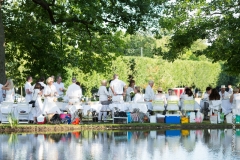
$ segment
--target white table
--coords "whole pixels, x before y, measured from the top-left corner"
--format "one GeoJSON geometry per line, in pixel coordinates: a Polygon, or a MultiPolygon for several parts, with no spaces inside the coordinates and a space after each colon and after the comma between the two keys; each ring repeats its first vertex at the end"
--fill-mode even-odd
{"type": "Polygon", "coordinates": [[[113,103],[109,105],[109,107],[112,111],[115,107],[117,108],[121,111],[127,112],[126,111],[132,112],[134,109],[135,108],[139,109],[141,112],[146,113],[147,113],[148,110],[147,105],[146,103],[130,103],[127,102],[123,103],[113,103]]]}

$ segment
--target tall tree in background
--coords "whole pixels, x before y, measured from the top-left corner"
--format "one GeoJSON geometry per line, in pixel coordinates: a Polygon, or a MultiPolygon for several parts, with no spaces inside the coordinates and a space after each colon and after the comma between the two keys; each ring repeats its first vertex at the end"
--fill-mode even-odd
{"type": "MultiPolygon", "coordinates": [[[[33,76],[38,76],[41,74],[50,74],[65,73],[65,67],[77,67],[85,72],[90,72],[94,70],[100,72],[105,70],[111,60],[123,53],[123,43],[121,39],[121,35],[117,31],[120,29],[125,29],[127,33],[132,34],[139,30],[150,30],[154,32],[158,25],[157,17],[160,9],[158,0],[138,0],[134,1],[112,0],[83,0],[77,1],[73,0],[69,1],[57,0],[31,0],[23,1],[9,0],[4,2],[3,8],[5,32],[7,42],[6,58],[8,62],[18,63],[23,66],[22,71],[23,75],[31,74],[33,76]]],[[[17,71],[20,65],[15,65],[17,71]]]]}
{"type": "Polygon", "coordinates": [[[205,55],[213,60],[213,62],[222,61],[224,62],[227,71],[233,74],[239,74],[240,70],[239,66],[240,56],[240,44],[239,46],[240,38],[240,27],[239,18],[240,5],[239,1],[233,0],[224,1],[220,0],[209,1],[201,0],[195,0],[191,1],[186,0],[182,1],[172,1],[165,3],[164,8],[163,14],[160,20],[160,25],[163,30],[166,29],[172,32],[172,36],[170,40],[169,46],[169,51],[162,53],[163,57],[172,61],[180,57],[196,40],[201,39],[207,39],[208,47],[202,51],[197,51],[193,54],[200,55],[205,55]]]}
{"type": "Polygon", "coordinates": [[[0,0],[0,83],[3,84],[6,82],[5,66],[5,39],[4,30],[2,16],[2,6],[3,0],[0,0]]]}

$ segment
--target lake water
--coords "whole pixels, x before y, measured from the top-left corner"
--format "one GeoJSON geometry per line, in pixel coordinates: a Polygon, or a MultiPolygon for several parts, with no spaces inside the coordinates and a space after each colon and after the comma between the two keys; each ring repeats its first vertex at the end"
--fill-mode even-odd
{"type": "Polygon", "coordinates": [[[234,135],[231,129],[223,130],[209,129],[207,130],[177,130],[155,131],[123,131],[119,132],[115,131],[108,131],[104,132],[100,131],[87,131],[59,134],[0,134],[0,159],[3,160],[81,160],[215,160],[240,159],[240,130],[236,130],[234,135]]]}

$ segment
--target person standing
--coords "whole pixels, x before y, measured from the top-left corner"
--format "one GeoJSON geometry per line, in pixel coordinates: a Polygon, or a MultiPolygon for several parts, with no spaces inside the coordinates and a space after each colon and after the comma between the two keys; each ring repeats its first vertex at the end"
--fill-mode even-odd
{"type": "Polygon", "coordinates": [[[101,102],[102,106],[102,107],[98,116],[98,122],[101,122],[101,117],[103,121],[106,122],[107,111],[110,101],[108,101],[109,93],[107,90],[106,85],[107,85],[107,81],[106,80],[102,80],[101,82],[101,86],[100,86],[98,91],[99,101],[101,102]],[[102,117],[103,114],[103,119],[102,117]]]}
{"type": "Polygon", "coordinates": [[[155,96],[154,92],[152,88],[154,84],[154,81],[150,80],[147,87],[146,86],[145,92],[144,99],[147,103],[147,105],[149,112],[152,112],[153,107],[152,106],[152,101],[154,100],[155,96]]]}
{"type": "Polygon", "coordinates": [[[126,91],[126,102],[132,101],[133,96],[132,98],[130,94],[132,93],[130,92],[134,93],[135,81],[134,80],[130,80],[129,86],[128,87],[126,91]]]}
{"type": "Polygon", "coordinates": [[[30,76],[28,76],[26,80],[27,80],[24,87],[25,89],[25,95],[26,93],[25,100],[26,102],[30,102],[32,99],[32,89],[33,91],[32,87],[31,82],[32,84],[32,77],[30,76]]]}
{"type": "Polygon", "coordinates": [[[56,113],[60,114],[61,112],[57,105],[56,106],[55,100],[56,102],[56,98],[57,92],[55,86],[53,85],[53,81],[52,77],[50,77],[46,80],[47,84],[47,85],[45,89],[44,90],[44,94],[43,92],[45,99],[44,97],[43,113],[47,113],[47,114],[51,113],[55,114],[56,113]]]}
{"type": "Polygon", "coordinates": [[[8,79],[6,83],[2,88],[3,91],[4,89],[6,93],[6,97],[5,101],[12,102],[14,102],[14,97],[13,99],[14,95],[14,85],[12,80],[10,79],[8,79]]]}
{"type": "Polygon", "coordinates": [[[123,102],[123,96],[127,95],[126,94],[126,85],[123,81],[119,80],[118,74],[114,74],[114,79],[115,80],[111,81],[110,87],[112,91],[113,95],[112,100],[114,102],[123,102]]]}
{"type": "Polygon", "coordinates": [[[66,96],[69,98],[69,102],[72,103],[76,103],[80,102],[80,98],[82,97],[82,91],[81,87],[76,84],[76,78],[72,78],[72,83],[68,88],[66,92],[66,96]]]}
{"type": "Polygon", "coordinates": [[[54,84],[54,86],[55,86],[59,96],[63,96],[64,94],[65,89],[64,84],[63,82],[62,84],[62,78],[63,77],[59,76],[58,75],[57,80],[54,84]]]}
{"type": "Polygon", "coordinates": [[[36,83],[33,90],[33,96],[32,100],[35,101],[35,107],[32,108],[31,112],[34,118],[34,123],[37,123],[37,117],[41,115],[43,113],[42,108],[43,110],[43,104],[41,99],[42,95],[42,91],[44,90],[41,89],[42,87],[40,83],[36,83]]]}

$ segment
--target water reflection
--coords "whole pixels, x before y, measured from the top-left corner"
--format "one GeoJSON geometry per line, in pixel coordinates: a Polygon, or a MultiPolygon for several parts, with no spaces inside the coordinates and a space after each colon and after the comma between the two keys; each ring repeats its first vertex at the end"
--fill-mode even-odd
{"type": "Polygon", "coordinates": [[[122,132],[110,131],[103,132],[99,131],[87,131],[58,134],[0,134],[0,159],[14,159],[19,160],[26,159],[39,160],[37,159],[63,160],[67,159],[76,160],[86,160],[90,159],[97,160],[120,160],[125,159],[129,160],[166,159],[192,159],[196,160],[211,159],[222,159],[226,160],[231,159],[240,159],[240,134],[240,130],[236,130],[234,137],[231,129],[220,130],[214,129],[208,129],[206,130],[177,130],[155,131],[126,131],[122,132]]]}

